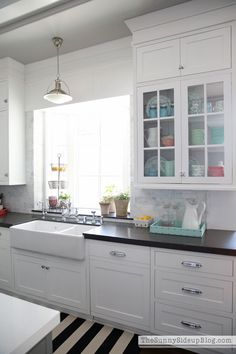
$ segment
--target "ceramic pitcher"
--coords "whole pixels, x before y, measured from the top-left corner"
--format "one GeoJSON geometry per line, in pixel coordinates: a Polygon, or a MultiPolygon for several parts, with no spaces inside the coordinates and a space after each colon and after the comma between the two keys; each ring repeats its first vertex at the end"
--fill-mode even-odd
{"type": "Polygon", "coordinates": [[[186,200],[185,205],[185,211],[182,226],[182,228],[187,229],[193,229],[191,230],[199,229],[200,225],[201,225],[202,217],[206,208],[206,206],[205,202],[202,202],[198,204],[190,200],[186,200]]]}

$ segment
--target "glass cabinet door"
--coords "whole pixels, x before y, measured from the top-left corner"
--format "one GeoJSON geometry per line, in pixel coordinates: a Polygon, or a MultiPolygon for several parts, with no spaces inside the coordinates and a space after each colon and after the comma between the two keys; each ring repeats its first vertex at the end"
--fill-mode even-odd
{"type": "Polygon", "coordinates": [[[230,178],[229,151],[226,136],[229,138],[228,126],[229,116],[228,110],[230,97],[229,84],[228,78],[220,76],[218,80],[207,80],[203,82],[195,82],[184,83],[182,107],[183,107],[183,139],[184,143],[183,148],[183,171],[182,175],[188,179],[193,183],[213,183],[226,182],[226,178],[230,178]]]}
{"type": "Polygon", "coordinates": [[[178,157],[181,152],[178,150],[179,140],[179,132],[180,122],[178,121],[179,115],[179,98],[176,97],[178,91],[175,85],[168,87],[164,86],[153,87],[142,89],[140,89],[138,97],[139,117],[139,155],[138,159],[140,176],[143,182],[158,182],[167,183],[172,182],[176,178],[179,161],[178,157]]]}

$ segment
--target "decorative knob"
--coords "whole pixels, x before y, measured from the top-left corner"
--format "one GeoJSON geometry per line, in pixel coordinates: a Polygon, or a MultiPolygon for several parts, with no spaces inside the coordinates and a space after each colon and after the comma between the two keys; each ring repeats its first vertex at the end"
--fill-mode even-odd
{"type": "Polygon", "coordinates": [[[184,68],[184,67],[181,63],[179,66],[179,70],[185,69],[184,68]]]}
{"type": "Polygon", "coordinates": [[[8,103],[8,99],[4,99],[4,103],[8,103]]]}
{"type": "Polygon", "coordinates": [[[5,172],[4,177],[8,177],[8,175],[10,174],[6,173],[5,172]]]}

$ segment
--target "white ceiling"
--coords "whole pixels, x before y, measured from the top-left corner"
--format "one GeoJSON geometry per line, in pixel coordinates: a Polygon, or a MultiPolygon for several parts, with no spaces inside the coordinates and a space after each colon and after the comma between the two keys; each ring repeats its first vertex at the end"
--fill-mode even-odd
{"type": "Polygon", "coordinates": [[[55,49],[51,41],[52,36],[61,36],[64,40],[63,46],[60,53],[65,53],[131,35],[123,20],[130,18],[185,2],[189,0],[39,0],[10,0],[1,2],[0,7],[0,58],[8,56],[13,58],[25,64],[55,56],[55,49]]]}

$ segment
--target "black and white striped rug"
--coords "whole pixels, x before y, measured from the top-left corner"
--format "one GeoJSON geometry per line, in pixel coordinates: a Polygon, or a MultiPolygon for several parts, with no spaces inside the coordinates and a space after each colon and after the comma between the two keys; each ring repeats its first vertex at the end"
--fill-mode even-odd
{"type": "Polygon", "coordinates": [[[136,334],[118,329],[113,328],[109,326],[96,323],[96,322],[75,317],[71,315],[61,314],[61,322],[54,330],[52,334],[53,338],[53,354],[77,354],[81,353],[86,354],[128,354],[136,354],[140,353],[140,349],[138,346],[138,338],[136,334]]]}

